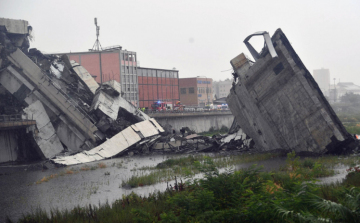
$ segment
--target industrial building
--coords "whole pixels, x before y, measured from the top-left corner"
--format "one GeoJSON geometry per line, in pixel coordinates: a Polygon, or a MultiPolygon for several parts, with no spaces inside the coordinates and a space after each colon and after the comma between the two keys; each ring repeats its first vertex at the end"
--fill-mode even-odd
{"type": "Polygon", "coordinates": [[[137,85],[138,81],[137,76],[137,56],[135,52],[124,50],[123,51],[121,46],[116,46],[114,47],[104,48],[103,50],[97,51],[89,50],[91,51],[69,53],[65,53],[70,59],[75,61],[86,69],[95,79],[98,83],[102,83],[111,80],[115,80],[121,83],[121,89],[124,94],[123,97],[134,105],[138,106],[138,96],[137,85]]]}
{"type": "Polygon", "coordinates": [[[86,69],[95,79],[99,84],[111,80],[115,80],[121,83],[121,91],[124,93],[122,97],[129,101],[134,105],[138,107],[150,107],[154,101],[165,100],[173,104],[179,99],[179,87],[178,82],[179,74],[179,70],[171,70],[151,68],[140,68],[138,65],[137,56],[136,52],[123,50],[121,46],[112,46],[99,51],[91,50],[85,52],[65,53],[70,59],[75,61],[86,69]]]}
{"type": "Polygon", "coordinates": [[[138,67],[137,74],[138,78],[139,100],[139,107],[144,108],[150,108],[154,101],[159,101],[166,102],[169,104],[175,105],[176,101],[180,101],[179,94],[179,75],[177,70],[168,70],[162,69],[148,68],[138,67]]]}
{"type": "Polygon", "coordinates": [[[180,95],[180,99],[181,103],[187,106],[204,107],[208,105],[212,104],[213,99],[212,86],[213,81],[211,78],[201,77],[195,77],[193,78],[180,78],[179,81],[180,95]]]}

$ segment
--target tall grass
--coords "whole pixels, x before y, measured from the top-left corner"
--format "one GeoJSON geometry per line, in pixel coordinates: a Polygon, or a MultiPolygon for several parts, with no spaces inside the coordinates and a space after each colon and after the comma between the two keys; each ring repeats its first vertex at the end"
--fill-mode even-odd
{"type": "MultiPolygon", "coordinates": [[[[200,171],[197,167],[199,163],[203,163],[210,157],[202,155],[188,155],[190,156],[165,160],[154,167],[144,167],[136,169],[142,171],[146,170],[150,170],[152,172],[140,172],[140,174],[137,174],[122,182],[121,186],[126,186],[135,187],[149,185],[161,182],[168,181],[172,179],[176,176],[187,178],[193,177],[196,174],[200,173],[200,171]]],[[[236,155],[231,156],[219,155],[215,155],[212,159],[216,168],[232,167],[238,164],[251,162],[265,160],[279,156],[281,154],[252,154],[254,155],[246,154],[236,155]]]]}

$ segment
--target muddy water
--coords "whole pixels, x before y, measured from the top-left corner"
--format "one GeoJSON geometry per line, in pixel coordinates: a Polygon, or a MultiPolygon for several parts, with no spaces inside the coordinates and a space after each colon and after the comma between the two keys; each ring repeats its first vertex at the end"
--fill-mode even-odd
{"type": "MultiPolygon", "coordinates": [[[[132,191],[142,194],[147,194],[157,189],[161,190],[164,188],[155,186],[151,187],[138,188],[131,190],[121,188],[122,181],[128,179],[133,173],[132,169],[144,166],[155,165],[161,162],[167,158],[166,156],[150,156],[152,157],[119,158],[101,161],[101,163],[105,164],[107,168],[99,168],[92,170],[76,172],[72,174],[65,174],[49,180],[50,181],[37,184],[35,183],[46,176],[54,174],[60,174],[72,169],[79,169],[86,166],[84,164],[67,167],[53,169],[49,169],[45,171],[38,170],[34,171],[29,170],[29,166],[13,167],[0,167],[0,222],[4,221],[6,214],[12,219],[16,220],[22,216],[22,213],[30,212],[38,207],[43,208],[49,211],[53,208],[64,209],[70,209],[78,205],[95,204],[103,203],[107,201],[110,203],[119,198],[124,194],[128,194],[132,191]]],[[[90,167],[97,166],[99,162],[94,162],[86,165],[90,167]]]]}
{"type": "MultiPolygon", "coordinates": [[[[86,166],[90,167],[97,166],[100,162],[96,162],[85,165],[83,164],[74,166],[45,170],[47,171],[35,170],[30,170],[29,165],[0,167],[0,222],[3,222],[6,216],[15,221],[19,219],[23,213],[27,213],[33,211],[39,207],[48,211],[55,208],[61,210],[70,209],[78,205],[83,206],[88,204],[111,203],[117,199],[132,192],[145,196],[157,190],[161,191],[165,190],[167,186],[166,182],[132,189],[128,189],[121,187],[121,182],[129,178],[135,173],[132,169],[147,166],[153,166],[171,157],[164,155],[153,155],[145,157],[137,157],[119,158],[101,161],[107,167],[91,170],[75,172],[71,174],[65,174],[49,180],[48,182],[36,183],[46,176],[63,173],[69,170],[77,170],[86,166]]],[[[285,158],[275,158],[273,159],[257,162],[258,166],[262,165],[266,171],[277,170],[280,166],[285,164],[285,158]]],[[[330,182],[341,179],[344,175],[332,177],[334,179],[324,178],[323,182],[330,182]]],[[[236,165],[235,169],[245,168],[250,167],[253,163],[236,165]]],[[[195,177],[201,177],[200,174],[195,177]]],[[[173,182],[168,183],[173,185],[173,182]]]]}

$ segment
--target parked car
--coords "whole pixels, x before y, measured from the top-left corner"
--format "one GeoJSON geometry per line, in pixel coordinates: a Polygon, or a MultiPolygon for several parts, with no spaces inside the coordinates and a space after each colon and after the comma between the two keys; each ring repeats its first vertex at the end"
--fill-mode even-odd
{"type": "Polygon", "coordinates": [[[196,112],[204,112],[204,109],[202,108],[196,108],[196,112]]]}

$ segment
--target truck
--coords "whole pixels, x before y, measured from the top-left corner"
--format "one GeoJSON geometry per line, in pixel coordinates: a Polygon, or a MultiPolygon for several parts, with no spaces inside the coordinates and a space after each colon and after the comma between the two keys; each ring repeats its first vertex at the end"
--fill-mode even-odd
{"type": "Polygon", "coordinates": [[[166,106],[165,102],[157,101],[155,101],[151,106],[151,110],[154,111],[166,111],[166,106]]]}
{"type": "Polygon", "coordinates": [[[180,103],[182,102],[178,101],[177,101],[174,106],[174,109],[173,110],[177,112],[181,112],[184,111],[185,106],[180,103]]]}
{"type": "Polygon", "coordinates": [[[163,111],[172,110],[173,105],[171,103],[162,101],[158,100],[160,101],[154,101],[154,102],[151,106],[151,110],[154,111],[163,111]]]}

